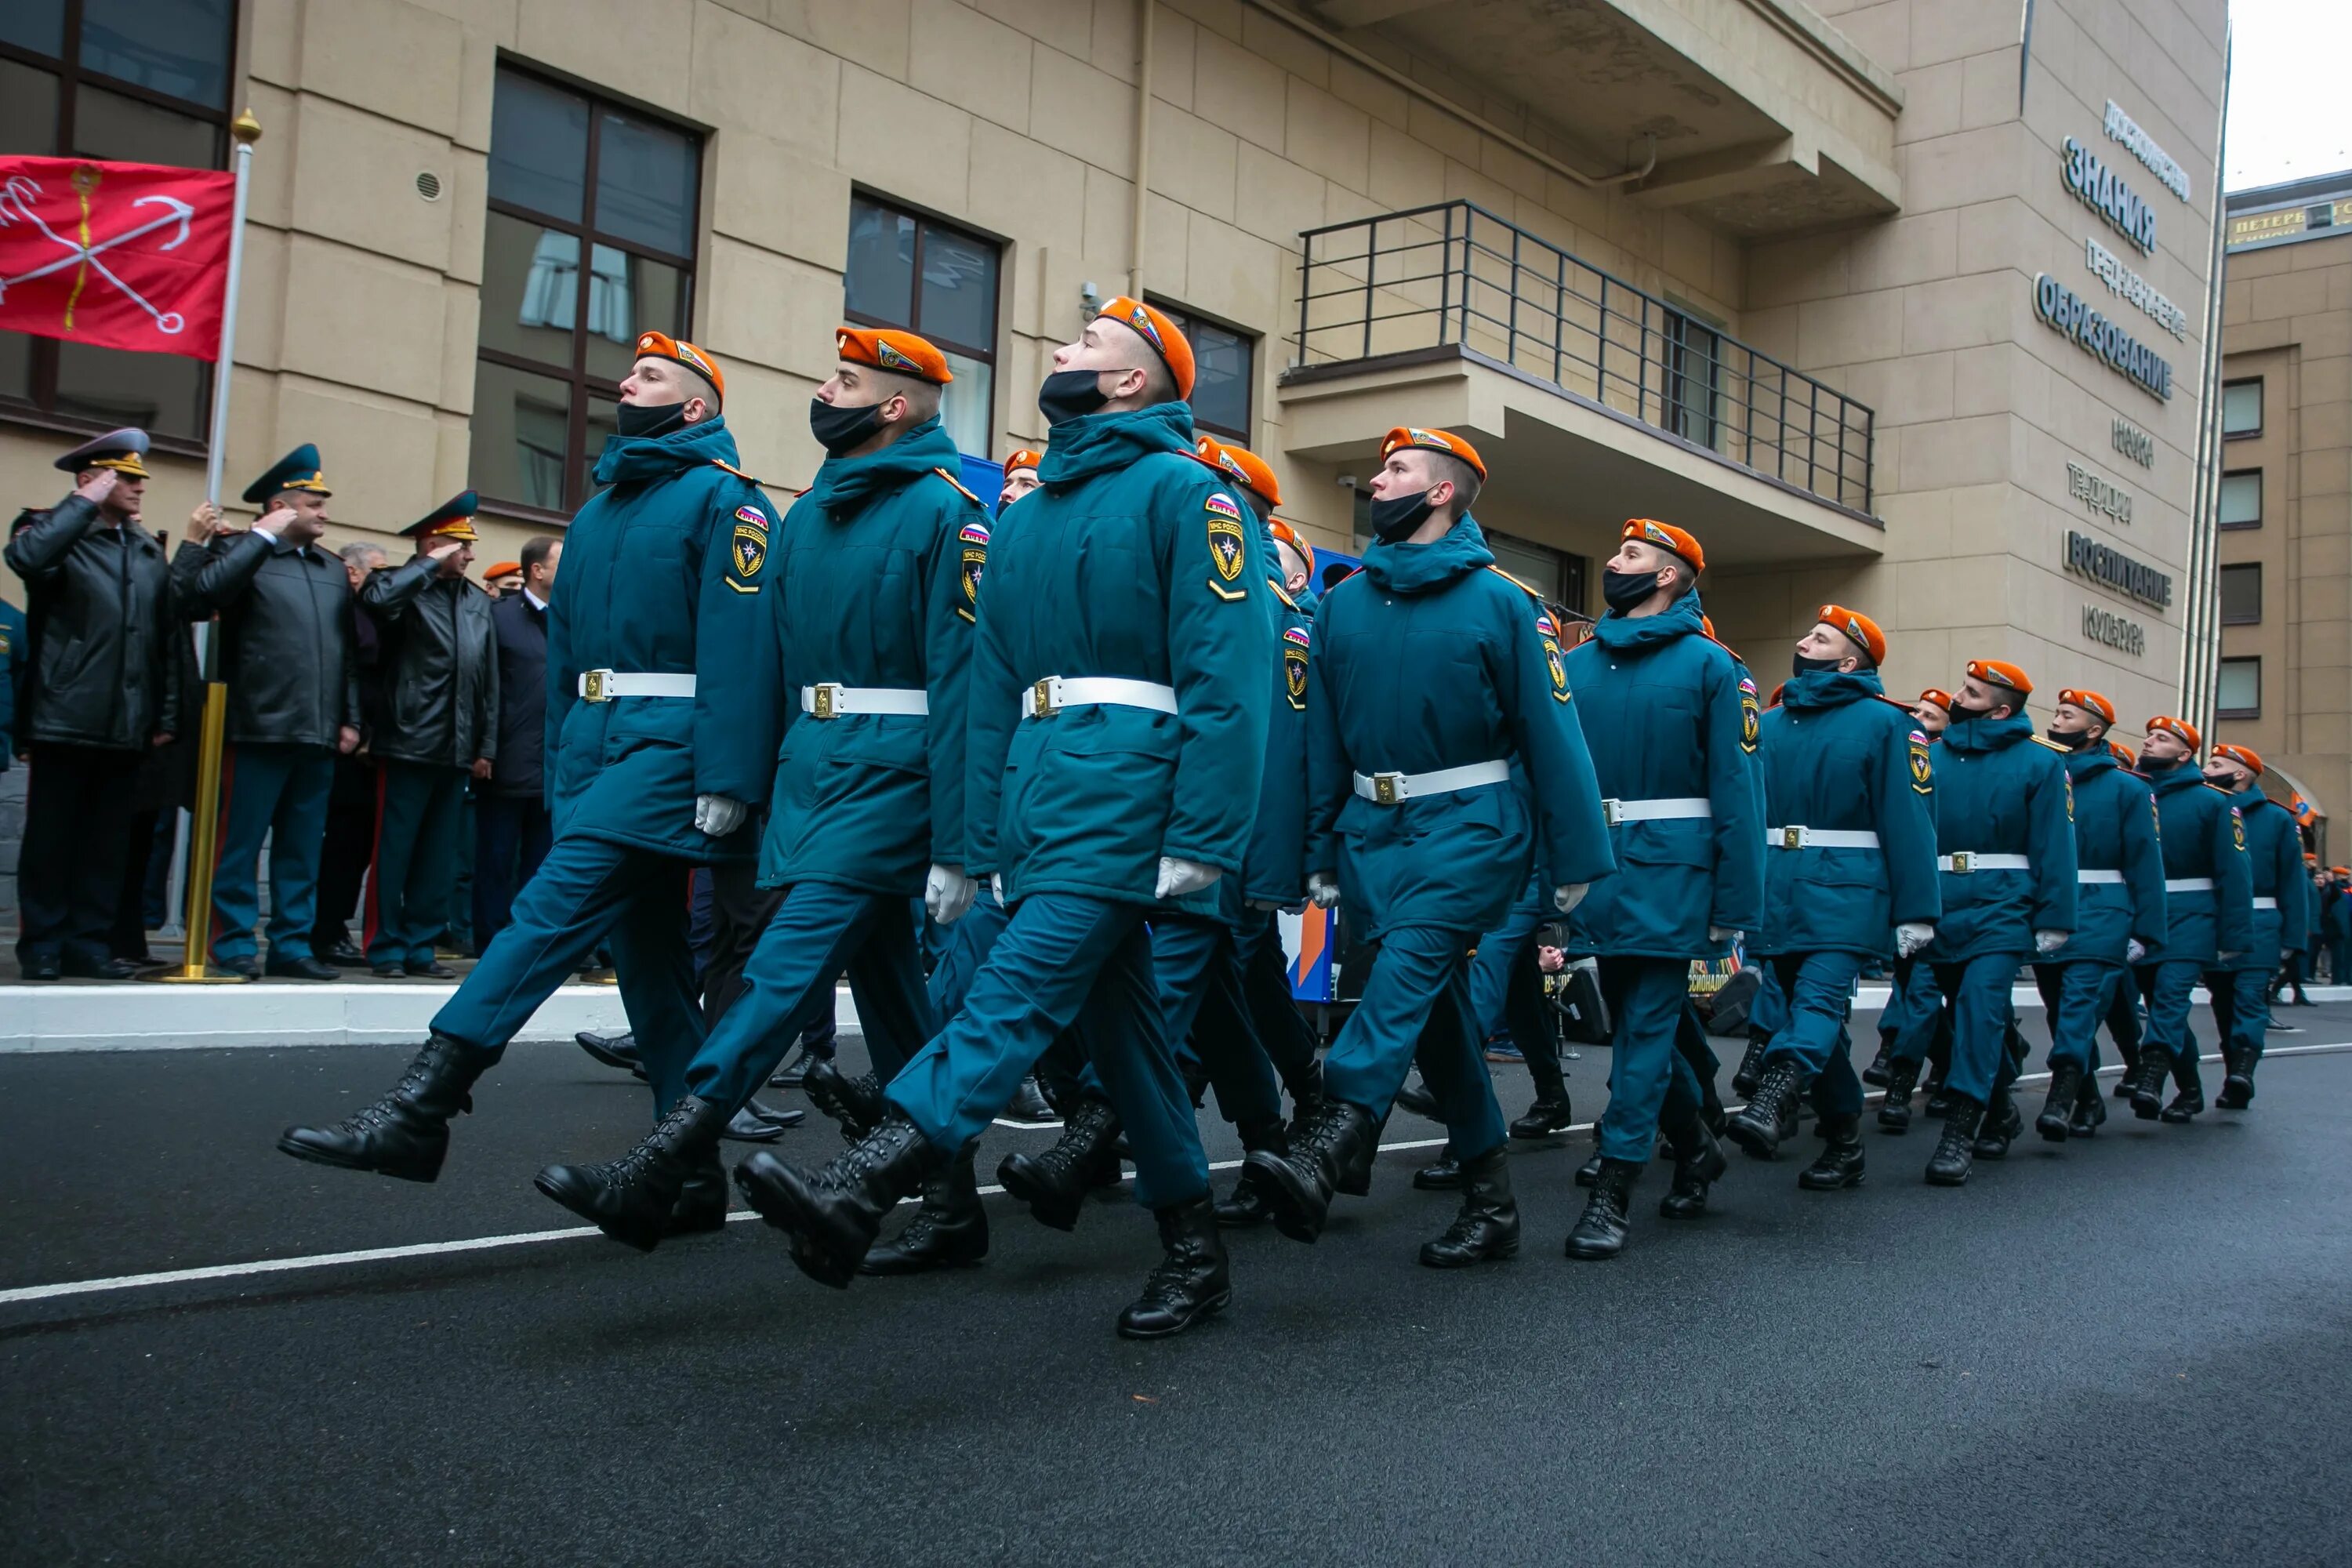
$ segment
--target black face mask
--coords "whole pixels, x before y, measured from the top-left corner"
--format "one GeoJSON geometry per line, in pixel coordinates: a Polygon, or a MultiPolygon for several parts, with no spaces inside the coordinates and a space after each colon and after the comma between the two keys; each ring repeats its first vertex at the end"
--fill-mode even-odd
{"type": "Polygon", "coordinates": [[[1369,505],[1368,520],[1376,537],[1385,542],[1401,542],[1419,528],[1433,509],[1426,491],[1409,495],[1372,500],[1369,505]]]}
{"type": "Polygon", "coordinates": [[[1833,659],[1809,658],[1799,653],[1792,658],[1792,672],[1796,677],[1812,673],[1836,670],[1841,661],[1833,659]]]}
{"type": "Polygon", "coordinates": [[[1948,710],[1955,722],[1968,720],[1989,719],[1991,711],[1990,705],[1982,708],[1967,706],[1956,700],[1948,710]]]}
{"type": "Polygon", "coordinates": [[[1658,572],[1654,571],[1622,574],[1603,572],[1602,589],[1604,600],[1611,608],[1621,611],[1630,610],[1650,598],[1656,591],[1658,584],[1658,572]]]}
{"type": "Polygon", "coordinates": [[[2143,752],[2140,761],[2138,771],[2145,774],[2169,774],[2181,765],[2180,759],[2164,759],[2149,756],[2143,752]]]}
{"type": "Polygon", "coordinates": [[[846,406],[829,404],[821,399],[813,399],[810,409],[810,424],[814,436],[829,455],[837,458],[860,446],[883,427],[881,405],[846,406]]]}
{"type": "Polygon", "coordinates": [[[1099,386],[1099,372],[1086,370],[1052,371],[1045,378],[1037,395],[1038,407],[1051,424],[1057,426],[1098,411],[1108,400],[1099,386]]]}
{"type": "Polygon", "coordinates": [[[2238,784],[2234,778],[2227,775],[2216,775],[2210,773],[2203,775],[2206,783],[2226,793],[2238,793],[2238,784]]]}
{"type": "Polygon", "coordinates": [[[2072,751],[2083,751],[2092,743],[2092,737],[2086,732],[2062,732],[2053,726],[2046,731],[2049,740],[2072,751]]]}
{"type": "Polygon", "coordinates": [[[663,436],[685,425],[684,411],[685,402],[655,405],[623,403],[616,405],[614,416],[616,431],[621,436],[633,438],[650,438],[663,436]]]}

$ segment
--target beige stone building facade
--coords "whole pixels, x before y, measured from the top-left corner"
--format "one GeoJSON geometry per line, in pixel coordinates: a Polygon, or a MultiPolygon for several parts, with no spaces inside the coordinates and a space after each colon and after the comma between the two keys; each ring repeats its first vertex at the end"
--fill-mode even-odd
{"type": "MultiPolygon", "coordinates": [[[[2225,57],[2223,0],[155,0],[139,49],[89,35],[91,7],[36,3],[34,24],[0,23],[5,150],[224,163],[226,115],[249,104],[267,130],[256,163],[227,451],[230,489],[300,440],[323,448],[341,538],[393,531],[470,483],[484,493],[490,560],[576,508],[636,328],[682,330],[725,363],[728,414],[748,466],[780,488],[805,483],[819,458],[803,416],[844,317],[923,331],[956,354],[950,426],[978,457],[1044,440],[1033,397],[1049,349],[1078,330],[1087,300],[1137,289],[1192,321],[1204,365],[1199,418],[1273,460],[1292,517],[1344,552],[1380,435],[1396,423],[1449,426],[1478,442],[1496,475],[1479,511],[1509,563],[1576,610],[1598,607],[1591,577],[1628,515],[1666,517],[1706,541],[1715,620],[1769,681],[1822,598],[1873,611],[1892,635],[1891,685],[1949,685],[1971,655],[2015,658],[2045,686],[2096,685],[2135,716],[2172,706],[2180,669],[2225,57]]],[[[139,418],[166,438],[148,516],[173,527],[201,492],[205,391],[185,363],[91,353],[0,333],[0,483],[22,504],[55,499],[49,458],[84,429],[139,418]]]]}
{"type": "MultiPolygon", "coordinates": [[[[2223,301],[2221,409],[2223,436],[2217,555],[2221,633],[2216,734],[2256,748],[2271,767],[2273,794],[2297,788],[2325,818],[2352,810],[2352,170],[2333,176],[2231,194],[2223,301]]],[[[2338,831],[2329,853],[2340,861],[2345,839],[2338,831]]]]}

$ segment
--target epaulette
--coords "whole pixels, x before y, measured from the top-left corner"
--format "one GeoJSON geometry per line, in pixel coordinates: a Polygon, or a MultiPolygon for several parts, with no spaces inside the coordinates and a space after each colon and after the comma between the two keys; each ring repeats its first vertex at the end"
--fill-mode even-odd
{"type": "Polygon", "coordinates": [[[2035,743],[2063,755],[2070,753],[2071,749],[2038,733],[2028,738],[2035,743]]]}
{"type": "Polygon", "coordinates": [[[1298,611],[1298,606],[1277,580],[1270,577],[1265,580],[1269,588],[1284,606],[1295,612],[1298,611]]]}
{"type": "Polygon", "coordinates": [[[2235,805],[2238,796],[2236,792],[2222,788],[2207,781],[2200,781],[2204,787],[2212,790],[2235,805]]]}
{"type": "Polygon", "coordinates": [[[976,505],[984,506],[980,498],[967,488],[943,467],[935,467],[931,471],[946,481],[955,489],[976,505]]]}
{"type": "Polygon", "coordinates": [[[1540,602],[1544,596],[1540,592],[1500,567],[1490,563],[1486,569],[1497,574],[1537,599],[1540,602]]]}
{"type": "Polygon", "coordinates": [[[760,486],[761,481],[751,474],[722,459],[713,458],[708,460],[713,465],[755,486],[760,486]]]}
{"type": "Polygon", "coordinates": [[[1911,707],[1898,700],[1882,693],[1874,693],[1873,698],[1895,709],[1908,718],[1913,718],[1911,707]]]}

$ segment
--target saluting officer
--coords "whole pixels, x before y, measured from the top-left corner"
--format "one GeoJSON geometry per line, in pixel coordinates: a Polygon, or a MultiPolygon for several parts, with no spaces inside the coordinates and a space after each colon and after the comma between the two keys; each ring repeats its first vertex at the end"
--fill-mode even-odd
{"type": "MultiPolygon", "coordinates": [[[[341,973],[310,949],[336,757],[354,752],[361,738],[361,692],[348,574],[341,560],[319,546],[331,495],[316,446],[305,444],[285,457],[242,492],[263,514],[247,531],[181,545],[173,567],[184,613],[194,618],[220,615],[220,673],[227,687],[226,749],[221,781],[219,858],[214,884],[213,961],[222,968],[257,979],[265,970],[257,960],[257,863],[266,836],[271,847],[268,975],[334,981],[341,973]]],[[[205,521],[217,527],[219,515],[208,506],[199,509],[205,521]]]]}
{"type": "MultiPolygon", "coordinates": [[[[775,590],[769,595],[782,689],[798,697],[786,725],[761,855],[761,884],[784,890],[744,970],[744,986],[686,1068],[687,1091],[632,1152],[607,1164],[551,1166],[538,1177],[541,1190],[619,1239],[651,1251],[686,1179],[807,1026],[833,1011],[836,978],[846,973],[877,1075],[887,1083],[936,1028],[908,908],[916,896],[939,924],[961,919],[974,894],[965,866],[966,700],[971,638],[990,532],[982,506],[954,478],[959,457],[939,417],[942,389],[954,379],[943,353],[915,333],[844,326],[835,331],[837,367],[811,402],[810,425],[827,458],[784,518],[771,547],[775,590]]],[[[905,1250],[908,1268],[979,1261],[989,1243],[967,1144],[929,1173],[931,1222],[905,1250]]],[[[839,1070],[822,1058],[808,1064],[808,1091],[839,1070]]]]}
{"type": "Polygon", "coordinates": [[[1859,1184],[1864,1172],[1860,1121],[1864,1090],[1852,1064],[1844,1031],[1851,994],[1865,961],[1914,957],[1934,936],[1940,906],[1929,799],[1933,791],[1927,738],[1902,703],[1885,696],[1877,671],[1886,653],[1886,637],[1870,616],[1826,604],[1794,653],[1794,672],[1760,725],[1766,801],[1766,885],[1763,924],[1748,951],[1768,960],[1788,1000],[1788,1022],[1772,1038],[1756,1094],[1729,1121],[1727,1134],[1752,1155],[1773,1158],[1802,1076],[1812,1074],[1823,1152],[1798,1178],[1802,1189],[1832,1190],[1859,1184]]]}
{"type": "Polygon", "coordinates": [[[873,1243],[883,1214],[988,1124],[1059,1032],[1076,1022],[1133,1149],[1137,1200],[1154,1211],[1165,1255],[1117,1326],[1128,1338],[1173,1335],[1228,1304],[1232,1288],[1192,1104],[1167,1037],[1145,921],[1152,909],[1239,871],[1261,777],[1270,652],[1255,531],[1219,476],[1196,460],[1189,396],[1195,370],[1192,347],[1171,320],[1152,307],[1123,297],[1106,303],[1076,342],[1057,348],[1038,400],[1053,428],[1037,492],[1012,505],[992,531],[971,681],[968,871],[995,878],[1013,914],[951,1021],[888,1086],[886,1121],[821,1170],[796,1169],[763,1152],[744,1162],[736,1180],[755,1208],[793,1237],[794,1263],[821,1282],[845,1287],[873,1243]]]}
{"type": "MultiPolygon", "coordinates": [[[[2244,831],[2252,896],[2251,944],[2233,963],[2206,971],[2205,979],[2224,1056],[2226,1079],[2216,1101],[2221,1109],[2244,1110],[2253,1098],[2253,1077],[2269,1024],[2270,984],[2286,952],[2297,952],[2309,940],[2300,836],[2292,811],[2261,791],[2263,760],[2251,747],[2225,743],[2213,746],[2205,772],[2207,782],[2230,793],[2237,804],[2244,831]]],[[[2194,1097],[2201,1098],[2194,1045],[2176,1058],[2174,1072],[2194,1097]]]]}
{"type": "Polygon", "coordinates": [[[1611,868],[1591,757],[1576,723],[1556,625],[1538,596],[1497,569],[1471,511],[1487,472],[1471,443],[1444,430],[1396,427],[1382,439],[1362,570],[1329,589],[1317,612],[1317,685],[1309,710],[1308,890],[1322,907],[1346,901],[1357,933],[1376,951],[1360,999],[1324,1062],[1324,1100],[1304,1122],[1286,1158],[1263,1151],[1247,1155],[1283,1234],[1311,1243],[1322,1231],[1335,1191],[1366,1192],[1379,1131],[1417,1052],[1461,1170],[1462,1209],[1445,1233],[1421,1248],[1423,1264],[1448,1268],[1515,1257],[1521,1242],[1501,1115],[1470,1016],[1467,958],[1481,934],[1501,924],[1542,847],[1557,909],[1570,910],[1611,868]],[[1530,782],[1533,813],[1511,778],[1516,758],[1530,782]]]}
{"type": "MultiPolygon", "coordinates": [[[[721,367],[695,345],[644,332],[593,479],[604,488],[574,517],[549,611],[549,773],[555,840],[514,905],[513,917],[432,1023],[430,1038],[392,1092],[333,1127],[288,1129],[278,1147],[310,1162],[432,1182],[446,1157],[449,1121],[471,1105],[469,1091],[533,1013],[600,945],[608,945],[658,1117],[685,1094],[685,1071],[704,1035],[687,936],[688,874],[692,865],[752,855],[747,805],[768,792],[775,768],[781,708],[765,566],[772,506],[737,463],[737,448],[720,414],[721,367]]],[[[716,1228],[726,1222],[725,1176],[714,1153],[697,1170],[668,1222],[673,1230],[716,1228]]]]}
{"type": "Polygon", "coordinates": [[[2139,770],[2154,785],[2165,862],[2168,926],[2162,947],[2152,953],[2144,984],[2148,1013],[2147,1034],[2132,1079],[2131,1105],[2137,1118],[2182,1124],[2205,1109],[2188,1026],[2193,989],[2208,970],[2233,969],[2253,946],[2252,869],[2244,822],[2231,793],[2210,784],[2196,764],[2202,739],[2194,726],[2174,716],[2158,715],[2147,721],[2139,770]],[[2179,1089],[2168,1106],[2161,1100],[2166,1079],[2179,1071],[2179,1089]]]}
{"type": "Polygon", "coordinates": [[[2051,1036],[2051,1086],[2035,1129],[2048,1142],[2091,1136],[2107,1113],[2095,1079],[2096,1031],[2114,1005],[2117,990],[2130,991],[2130,968],[2163,942],[2167,927],[2164,864],[2151,789],[2145,781],[2123,767],[2105,739],[2116,716],[2112,702],[2098,692],[2069,689],[2060,691],[2048,733],[2050,740],[2065,748],[2078,862],[2077,927],[2053,962],[2036,962],[2033,968],[2051,1036]]]}

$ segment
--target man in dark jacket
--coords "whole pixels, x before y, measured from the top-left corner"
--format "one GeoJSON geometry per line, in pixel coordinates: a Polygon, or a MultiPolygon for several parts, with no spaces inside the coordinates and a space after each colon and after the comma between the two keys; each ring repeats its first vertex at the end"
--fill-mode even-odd
{"type": "Polygon", "coordinates": [[[267,972],[271,976],[331,981],[339,973],[312,953],[311,934],[334,758],[355,751],[360,740],[357,668],[346,608],[349,593],[342,563],[319,544],[330,494],[315,445],[298,447],[246,489],[242,499],[264,510],[251,530],[182,545],[173,570],[183,609],[192,619],[218,614],[222,641],[219,672],[228,689],[227,742],[221,780],[219,859],[213,888],[212,963],[255,980],[264,973],[258,955],[257,863],[265,836],[270,840],[271,912],[267,972]]]}
{"type": "Polygon", "coordinates": [[[375,850],[369,880],[366,946],[369,963],[377,976],[456,977],[434,954],[434,942],[449,921],[457,869],[463,794],[467,777],[489,780],[498,752],[499,664],[489,597],[464,575],[478,536],[471,524],[478,496],[469,489],[401,531],[418,540],[420,552],[406,564],[373,574],[361,590],[362,605],[375,621],[380,639],[380,704],[370,748],[383,767],[375,850]]]}
{"type": "Polygon", "coordinates": [[[551,844],[551,820],[544,800],[543,775],[548,607],[562,548],[560,539],[543,535],[528,540],[520,553],[521,585],[492,602],[491,612],[499,672],[497,766],[493,777],[477,794],[477,837],[473,892],[473,932],[478,952],[509,922],[515,891],[532,875],[551,844]]]}
{"type": "Polygon", "coordinates": [[[140,762],[149,748],[167,742],[180,721],[170,651],[177,628],[165,544],[137,522],[145,479],[146,433],[124,428],[86,444],[58,459],[56,467],[75,476],[75,490],[48,510],[28,510],[17,519],[4,557],[27,587],[29,690],[15,739],[27,750],[32,771],[17,878],[22,923],[17,950],[25,979],[128,978],[136,969],[108,952],[140,762]]]}
{"type": "Polygon", "coordinates": [[[378,769],[366,749],[363,717],[373,710],[378,640],[374,620],[360,608],[359,591],[368,576],[388,565],[383,549],[361,540],[347,543],[338,552],[349,587],[343,616],[350,630],[363,721],[361,750],[336,757],[328,804],[311,941],[311,955],[341,970],[365,966],[365,954],[352,942],[350,923],[356,911],[374,843],[378,769]]]}

